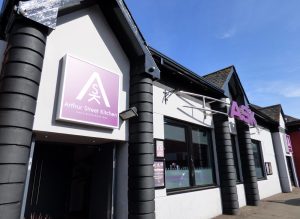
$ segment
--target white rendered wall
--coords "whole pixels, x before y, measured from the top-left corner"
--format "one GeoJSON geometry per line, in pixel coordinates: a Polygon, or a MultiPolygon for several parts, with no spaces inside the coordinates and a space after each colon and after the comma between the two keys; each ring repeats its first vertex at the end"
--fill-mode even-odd
{"type": "Polygon", "coordinates": [[[286,128],[284,119],[281,113],[280,112],[279,121],[279,126],[284,129],[286,128]]]}
{"type": "Polygon", "coordinates": [[[220,191],[219,187],[214,189],[211,189],[193,192],[184,193],[176,195],[172,195],[163,197],[156,197],[155,202],[156,219],[205,219],[212,218],[218,215],[222,214],[222,207],[220,199],[221,199],[220,191]]]}
{"type": "Polygon", "coordinates": [[[237,192],[238,196],[239,206],[240,207],[246,206],[246,200],[245,195],[244,184],[237,184],[237,192]]]}
{"type": "Polygon", "coordinates": [[[119,95],[119,108],[121,112],[128,107],[129,77],[130,64],[128,59],[115,36],[107,23],[101,11],[97,5],[93,7],[74,12],[58,18],[58,23],[57,27],[49,36],[47,40],[44,62],[35,118],[33,130],[40,132],[46,132],[50,133],[49,138],[56,135],[56,133],[92,137],[95,139],[127,140],[128,139],[126,122],[120,121],[120,125],[118,129],[111,129],[80,125],[76,124],[59,122],[55,121],[55,117],[57,108],[57,100],[60,77],[61,70],[59,66],[61,59],[68,53],[84,60],[95,64],[118,74],[121,76],[121,91],[119,95]]]}
{"type": "MultiPolygon", "coordinates": [[[[185,95],[180,95],[172,94],[166,103],[164,101],[164,92],[167,88],[167,90],[171,90],[170,88],[156,82],[153,87],[153,108],[154,114],[162,115],[195,124],[208,127],[212,127],[213,126],[211,113],[207,112],[208,114],[205,119],[204,112],[197,109],[187,108],[183,106],[198,107],[203,107],[202,102],[192,97],[185,95]]],[[[209,105],[206,106],[210,109],[209,105]]],[[[163,123],[163,120],[160,122],[163,123]]]]}
{"type": "MultiPolygon", "coordinates": [[[[184,193],[175,195],[167,195],[166,189],[157,189],[155,192],[155,210],[157,219],[164,219],[168,218],[177,219],[192,219],[211,218],[216,216],[222,214],[222,209],[220,189],[218,188],[204,190],[184,193]]],[[[154,134],[154,138],[164,139],[164,116],[187,122],[196,124],[202,126],[211,127],[213,126],[211,114],[205,118],[203,111],[182,107],[186,106],[203,107],[202,102],[189,96],[183,96],[171,95],[166,103],[164,101],[164,90],[170,90],[170,88],[158,83],[155,83],[153,89],[153,106],[154,112],[153,116],[154,134]]]]}
{"type": "Polygon", "coordinates": [[[229,127],[230,133],[236,135],[237,133],[235,119],[230,117],[228,117],[229,125],[229,127]]]}
{"type": "MultiPolygon", "coordinates": [[[[230,133],[236,135],[237,133],[236,125],[235,120],[235,118],[228,117],[229,125],[229,127],[230,133]]],[[[230,92],[228,92],[229,96],[229,98],[226,98],[226,102],[230,105],[227,106],[228,113],[229,113],[231,105],[231,100],[232,98],[230,92]]]]}
{"type": "Polygon", "coordinates": [[[2,68],[3,58],[7,43],[4,41],[0,40],[0,71],[2,68]]]}
{"type": "MultiPolygon", "coordinates": [[[[252,139],[260,141],[263,155],[264,162],[271,162],[273,173],[272,175],[267,175],[267,179],[265,180],[258,180],[258,187],[261,200],[262,199],[273,195],[279,193],[281,193],[281,188],[278,171],[277,170],[277,166],[275,153],[273,145],[272,136],[272,135],[269,129],[259,126],[258,125],[258,129],[256,128],[252,128],[250,129],[251,139],[252,139]]],[[[265,168],[264,163],[263,164],[263,168],[265,168]]]]}

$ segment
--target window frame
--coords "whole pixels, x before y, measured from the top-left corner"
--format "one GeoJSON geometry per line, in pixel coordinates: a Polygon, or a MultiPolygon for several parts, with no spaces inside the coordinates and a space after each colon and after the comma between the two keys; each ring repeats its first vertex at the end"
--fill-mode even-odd
{"type": "MultiPolygon", "coordinates": [[[[167,117],[164,117],[164,124],[167,123],[171,125],[182,127],[184,128],[185,132],[185,141],[187,145],[188,162],[189,174],[190,186],[186,187],[175,188],[167,189],[166,187],[167,195],[178,194],[182,193],[202,190],[206,189],[215,188],[218,186],[217,179],[216,156],[215,151],[215,147],[212,134],[213,130],[212,128],[199,125],[190,123],[176,119],[167,117]],[[209,146],[209,153],[212,159],[211,164],[213,182],[212,184],[202,185],[196,185],[195,172],[193,160],[193,152],[192,131],[193,129],[197,129],[200,130],[205,131],[209,134],[208,138],[209,146]]],[[[164,138],[164,143],[168,140],[165,136],[164,138]]],[[[167,180],[165,180],[166,182],[167,184],[167,180]]]]}
{"type": "MultiPolygon", "coordinates": [[[[265,165],[264,158],[262,148],[261,141],[253,139],[251,139],[251,141],[252,145],[254,144],[256,144],[258,148],[257,149],[257,150],[259,154],[259,158],[261,165],[262,172],[263,176],[262,177],[258,177],[256,176],[258,181],[265,180],[267,180],[267,176],[265,167],[264,163],[265,165]]],[[[253,150],[253,146],[252,146],[252,150],[253,150]]],[[[254,157],[254,152],[253,155],[254,157]]],[[[255,167],[256,169],[256,166],[255,167]]]]}

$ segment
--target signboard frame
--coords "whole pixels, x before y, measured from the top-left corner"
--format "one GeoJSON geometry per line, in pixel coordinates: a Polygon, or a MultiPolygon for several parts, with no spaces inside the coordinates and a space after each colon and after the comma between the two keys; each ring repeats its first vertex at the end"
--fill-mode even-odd
{"type": "Polygon", "coordinates": [[[164,140],[162,139],[154,139],[155,145],[155,157],[158,158],[164,158],[165,156],[164,149],[165,151],[164,144],[164,140]],[[159,144],[162,143],[162,147],[164,148],[159,148],[159,144]]]}
{"type": "Polygon", "coordinates": [[[273,171],[271,162],[265,162],[265,166],[266,174],[269,175],[273,175],[273,171]]]}
{"type": "Polygon", "coordinates": [[[119,116],[120,110],[120,103],[121,85],[122,75],[118,74],[107,69],[90,62],[82,59],[70,54],[67,54],[63,57],[62,62],[62,67],[60,79],[60,83],[58,100],[56,116],[56,120],[61,121],[70,122],[79,124],[88,125],[105,128],[115,129],[119,128],[120,120],[119,116]],[[68,59],[69,59],[72,58],[97,68],[115,75],[118,77],[118,87],[117,102],[117,124],[115,125],[110,125],[99,123],[87,121],[80,120],[72,118],[64,117],[62,114],[63,107],[62,106],[63,98],[65,97],[66,87],[66,79],[69,68],[68,59]]]}
{"type": "Polygon", "coordinates": [[[154,177],[153,175],[154,179],[155,189],[164,189],[166,185],[165,182],[165,160],[163,159],[158,159],[160,160],[155,160],[153,165],[154,171],[154,177]],[[163,185],[157,185],[155,175],[156,177],[155,173],[156,173],[155,169],[155,165],[156,163],[160,163],[162,166],[162,170],[163,168],[162,173],[163,181],[163,185]]]}

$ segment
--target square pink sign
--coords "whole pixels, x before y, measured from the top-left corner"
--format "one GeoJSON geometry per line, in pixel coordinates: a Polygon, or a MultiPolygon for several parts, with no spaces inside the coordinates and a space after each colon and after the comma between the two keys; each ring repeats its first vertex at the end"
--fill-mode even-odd
{"type": "Polygon", "coordinates": [[[69,55],[64,56],[64,63],[63,67],[60,91],[59,105],[57,117],[58,120],[68,121],[99,126],[113,128],[118,128],[119,124],[119,105],[120,79],[119,75],[92,64],[69,55]]]}

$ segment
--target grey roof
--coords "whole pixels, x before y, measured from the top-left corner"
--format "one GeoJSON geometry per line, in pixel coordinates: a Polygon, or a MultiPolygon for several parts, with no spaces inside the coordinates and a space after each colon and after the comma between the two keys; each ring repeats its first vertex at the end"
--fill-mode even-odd
{"type": "Polygon", "coordinates": [[[285,118],[287,123],[298,122],[300,121],[300,119],[287,115],[285,115],[285,118]]]}
{"type": "Polygon", "coordinates": [[[203,76],[206,80],[212,83],[218,87],[222,89],[228,77],[232,70],[233,66],[230,66],[225,68],[209,74],[203,76]]]}
{"type": "Polygon", "coordinates": [[[253,104],[251,103],[250,105],[257,110],[262,109],[260,108],[264,108],[255,104],[253,104]]]}
{"type": "Polygon", "coordinates": [[[279,123],[281,110],[282,108],[280,104],[270,106],[266,107],[262,107],[252,104],[250,105],[252,106],[256,109],[269,117],[273,120],[279,123]]]}

